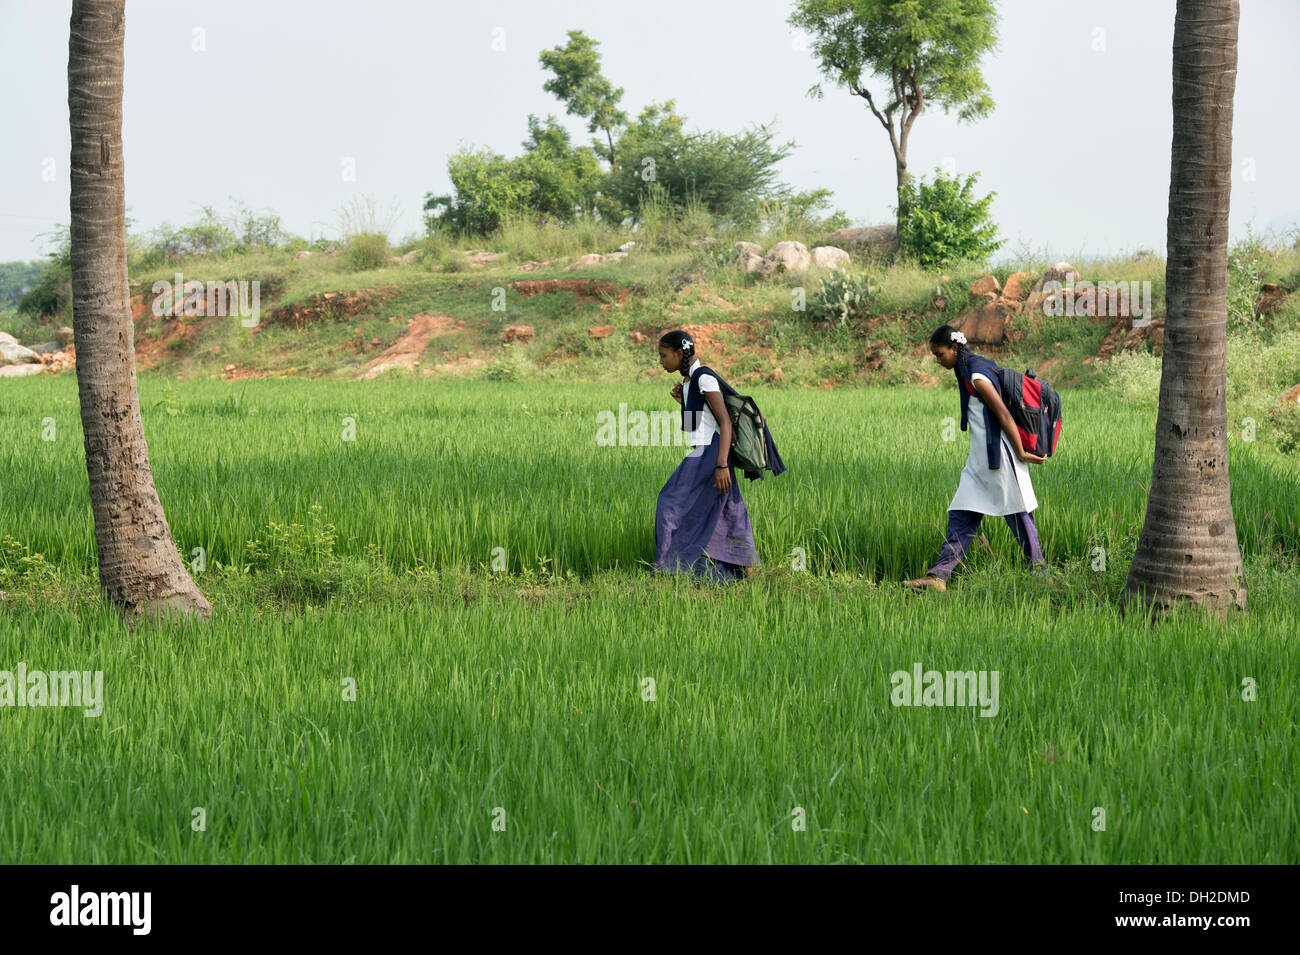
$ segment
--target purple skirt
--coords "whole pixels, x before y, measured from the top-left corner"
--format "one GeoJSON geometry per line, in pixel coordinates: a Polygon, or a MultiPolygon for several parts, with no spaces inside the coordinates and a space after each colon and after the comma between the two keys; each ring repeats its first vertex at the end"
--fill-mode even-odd
{"type": "Polygon", "coordinates": [[[744,568],[761,566],[754,548],[751,522],[739,488],[734,466],[730,469],[732,486],[725,495],[719,494],[713,482],[719,451],[720,436],[715,433],[709,445],[697,447],[682,460],[659,494],[656,511],[656,551],[655,570],[662,573],[685,572],[714,581],[744,578],[744,568]]]}

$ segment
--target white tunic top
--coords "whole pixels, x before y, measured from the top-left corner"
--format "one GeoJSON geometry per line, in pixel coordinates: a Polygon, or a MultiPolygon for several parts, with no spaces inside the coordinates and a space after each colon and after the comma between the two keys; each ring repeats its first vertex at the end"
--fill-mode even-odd
{"type": "MultiPolygon", "coordinates": [[[[696,422],[697,426],[694,430],[686,433],[685,438],[686,445],[693,447],[709,445],[713,436],[720,431],[719,425],[706,399],[704,407],[696,422]]],[[[711,392],[720,392],[720,385],[715,375],[703,374],[697,379],[701,395],[711,392]]],[[[692,387],[689,375],[694,373],[700,362],[696,358],[688,367],[688,376],[683,383],[682,400],[684,406],[687,401],[692,387]]]]}
{"type": "MultiPolygon", "coordinates": [[[[983,404],[976,394],[969,397],[968,414],[968,429],[970,436],[970,449],[967,462],[961,474],[959,486],[948,510],[966,510],[992,516],[999,516],[1034,511],[1038,505],[1026,464],[1019,459],[1005,433],[1001,436],[1002,449],[1000,468],[989,469],[983,404]]],[[[984,374],[974,373],[971,380],[990,380],[984,374]]]]}

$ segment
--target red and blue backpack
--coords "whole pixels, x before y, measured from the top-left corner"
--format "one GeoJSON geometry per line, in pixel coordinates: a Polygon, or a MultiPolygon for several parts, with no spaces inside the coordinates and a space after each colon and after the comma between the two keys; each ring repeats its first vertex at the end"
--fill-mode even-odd
{"type": "MultiPolygon", "coordinates": [[[[963,376],[959,368],[955,369],[961,389],[961,429],[967,430],[969,396],[976,393],[969,376],[979,372],[998,384],[999,394],[1017,427],[1025,451],[1044,457],[1051,457],[1056,449],[1062,425],[1061,402],[1060,394],[1039,378],[1032,369],[1023,373],[1007,368],[1001,368],[988,359],[969,352],[966,357],[967,375],[963,376]]],[[[990,467],[996,469],[1000,462],[1000,427],[986,407],[985,412],[990,467]]]]}

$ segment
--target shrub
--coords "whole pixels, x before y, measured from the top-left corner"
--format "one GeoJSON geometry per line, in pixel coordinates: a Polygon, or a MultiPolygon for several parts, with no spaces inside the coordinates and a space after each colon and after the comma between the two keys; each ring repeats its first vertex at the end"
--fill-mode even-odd
{"type": "Polygon", "coordinates": [[[390,255],[388,239],[384,234],[368,232],[351,236],[348,241],[346,257],[349,268],[355,271],[364,271],[379,268],[388,263],[390,255]]]}
{"type": "Polygon", "coordinates": [[[819,288],[808,303],[808,310],[813,319],[832,321],[842,326],[866,316],[870,298],[877,291],[869,276],[841,272],[835,269],[830,276],[821,278],[819,288]]]}
{"type": "Polygon", "coordinates": [[[1115,354],[1105,367],[1104,390],[1127,403],[1154,407],[1158,405],[1162,363],[1162,358],[1144,350],[1134,350],[1115,354]]]}
{"type": "Polygon", "coordinates": [[[1248,232],[1247,238],[1234,244],[1229,251],[1227,267],[1227,315],[1228,329],[1255,328],[1258,324],[1256,305],[1269,254],[1267,250],[1253,233],[1248,232]]]}
{"type": "Polygon", "coordinates": [[[998,238],[997,227],[991,220],[988,210],[996,192],[979,199],[972,194],[979,174],[972,174],[963,181],[958,177],[949,177],[936,169],[934,181],[908,177],[901,198],[899,246],[901,253],[917,259],[924,268],[940,268],[960,260],[984,261],[1006,242],[998,238]]]}

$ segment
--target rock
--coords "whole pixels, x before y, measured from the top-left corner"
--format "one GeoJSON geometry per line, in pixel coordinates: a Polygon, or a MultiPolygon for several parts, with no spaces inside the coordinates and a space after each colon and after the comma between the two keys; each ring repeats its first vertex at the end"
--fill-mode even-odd
{"type": "Polygon", "coordinates": [[[955,322],[953,327],[962,332],[972,345],[1002,345],[1009,339],[1008,326],[1016,312],[1016,308],[1010,305],[993,302],[987,302],[979,308],[968,312],[955,322]]]}
{"type": "Polygon", "coordinates": [[[626,257],[628,253],[624,251],[617,251],[617,252],[606,254],[604,257],[604,261],[609,262],[621,261],[626,257]]]}
{"type": "Polygon", "coordinates": [[[991,292],[995,299],[1001,290],[1001,286],[996,277],[990,274],[982,277],[971,283],[969,290],[971,301],[978,301],[986,298],[991,292]]]}
{"type": "Polygon", "coordinates": [[[411,264],[419,262],[422,258],[423,253],[422,250],[417,248],[409,251],[397,259],[402,264],[411,264]]]}
{"type": "Polygon", "coordinates": [[[40,362],[39,356],[33,351],[11,340],[0,340],[0,365],[16,365],[40,362]]]}
{"type": "Polygon", "coordinates": [[[611,325],[603,325],[589,328],[589,336],[593,339],[602,339],[607,337],[612,334],[614,330],[611,325]]]}
{"type": "Polygon", "coordinates": [[[44,373],[47,367],[39,362],[34,364],[0,365],[0,377],[21,377],[31,375],[44,373]]]}
{"type": "Polygon", "coordinates": [[[779,367],[772,370],[769,377],[771,381],[776,382],[783,380],[784,376],[783,370],[779,367]]]}
{"type": "Polygon", "coordinates": [[[579,268],[599,264],[605,260],[605,256],[598,253],[590,253],[579,257],[576,261],[566,268],[566,272],[579,268]]]}
{"type": "Polygon", "coordinates": [[[932,302],[932,308],[937,311],[941,312],[947,309],[947,298],[941,295],[935,297],[932,302]]]}
{"type": "Polygon", "coordinates": [[[59,351],[60,347],[56,341],[49,341],[32,345],[31,350],[38,355],[53,353],[59,351]]]}
{"type": "Polygon", "coordinates": [[[756,255],[761,258],[764,253],[763,247],[755,243],[744,241],[739,241],[734,244],[738,254],[738,258],[742,258],[746,255],[756,255]]]}
{"type": "Polygon", "coordinates": [[[1280,403],[1285,404],[1300,404],[1300,384],[1296,384],[1281,396],[1280,403]]]}
{"type": "Polygon", "coordinates": [[[761,267],[763,262],[763,256],[749,252],[741,252],[738,256],[738,265],[741,270],[746,273],[753,273],[758,271],[761,267]]]}
{"type": "Polygon", "coordinates": [[[526,325],[510,325],[502,332],[502,342],[524,341],[532,339],[535,335],[535,330],[532,326],[526,325]]]}
{"type": "Polygon", "coordinates": [[[621,252],[626,253],[632,250],[637,244],[635,241],[628,241],[618,247],[618,251],[621,252]]]}
{"type": "Polygon", "coordinates": [[[0,332],[0,342],[7,342],[15,344],[20,344],[14,336],[6,332],[0,332]]]}
{"type": "Polygon", "coordinates": [[[237,366],[234,364],[228,364],[223,367],[223,373],[229,374],[234,372],[237,366]]]}
{"type": "Polygon", "coordinates": [[[480,267],[493,264],[501,258],[501,253],[495,253],[483,251],[479,251],[467,255],[467,260],[470,265],[480,267]]]}
{"type": "Polygon", "coordinates": [[[766,253],[758,270],[759,275],[765,277],[781,272],[790,272],[800,274],[806,271],[811,263],[811,256],[808,249],[800,242],[787,240],[777,243],[766,253]]]}
{"type": "Polygon", "coordinates": [[[1017,271],[1009,275],[1001,294],[1007,299],[1018,301],[1024,297],[1026,284],[1033,274],[1026,271],[1017,271]]]}
{"type": "Polygon", "coordinates": [[[629,333],[629,341],[634,344],[643,344],[650,338],[644,332],[637,330],[629,333]]]}
{"type": "Polygon", "coordinates": [[[832,246],[819,246],[811,250],[810,255],[812,265],[819,268],[828,270],[839,269],[846,269],[851,263],[851,257],[848,252],[840,248],[832,246]]]}
{"type": "Polygon", "coordinates": [[[898,249],[896,223],[862,228],[847,228],[838,230],[830,234],[823,240],[822,245],[837,246],[849,251],[864,251],[870,254],[890,254],[898,249]]]}
{"type": "Polygon", "coordinates": [[[72,327],[64,326],[59,328],[56,334],[56,339],[61,348],[65,348],[73,343],[74,339],[74,332],[72,327]]]}
{"type": "Polygon", "coordinates": [[[1042,292],[1046,283],[1053,281],[1059,282],[1064,287],[1072,287],[1081,277],[1075,268],[1067,262],[1062,261],[1057,263],[1045,271],[1043,275],[1034,286],[1034,291],[1042,292]]]}
{"type": "Polygon", "coordinates": [[[303,260],[308,258],[312,256],[312,252],[307,250],[301,250],[294,255],[294,260],[303,260]]]}
{"type": "Polygon", "coordinates": [[[1281,307],[1286,298],[1286,294],[1277,283],[1262,283],[1260,291],[1260,295],[1256,303],[1256,310],[1260,316],[1268,316],[1281,307]]]}

